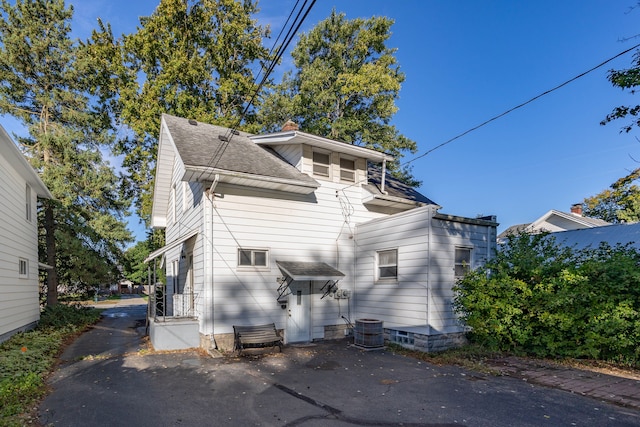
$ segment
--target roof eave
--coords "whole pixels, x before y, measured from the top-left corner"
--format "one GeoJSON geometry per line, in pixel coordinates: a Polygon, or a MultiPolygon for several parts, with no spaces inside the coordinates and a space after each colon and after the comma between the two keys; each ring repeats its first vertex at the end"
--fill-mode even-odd
{"type": "Polygon", "coordinates": [[[315,180],[311,182],[273,177],[218,169],[200,166],[188,166],[184,167],[186,171],[181,180],[192,181],[211,182],[217,174],[218,176],[218,182],[235,185],[280,191],[299,194],[309,194],[315,191],[319,186],[315,180]]]}
{"type": "Polygon", "coordinates": [[[287,131],[261,135],[254,135],[249,138],[259,145],[268,145],[273,146],[287,144],[300,144],[304,143],[333,151],[351,155],[369,160],[378,162],[395,160],[392,156],[375,150],[333,140],[299,131],[287,131]]]}

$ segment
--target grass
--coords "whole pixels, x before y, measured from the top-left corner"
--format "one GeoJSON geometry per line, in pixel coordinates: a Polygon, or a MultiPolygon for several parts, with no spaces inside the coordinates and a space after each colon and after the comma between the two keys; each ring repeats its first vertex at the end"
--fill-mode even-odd
{"type": "Polygon", "coordinates": [[[30,414],[39,399],[43,397],[46,391],[45,378],[53,368],[64,343],[98,320],[100,316],[100,311],[92,308],[59,304],[47,309],[42,313],[38,327],[32,331],[16,334],[8,340],[0,344],[0,426],[5,427],[21,426],[31,424],[30,414]]]}

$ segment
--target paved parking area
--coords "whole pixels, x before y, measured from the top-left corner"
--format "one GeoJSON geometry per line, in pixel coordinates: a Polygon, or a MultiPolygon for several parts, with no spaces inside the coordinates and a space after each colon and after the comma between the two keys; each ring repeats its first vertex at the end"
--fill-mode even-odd
{"type": "Polygon", "coordinates": [[[63,355],[63,363],[50,380],[51,393],[39,407],[39,419],[43,425],[76,426],[208,426],[215,425],[246,426],[349,426],[461,426],[640,426],[640,410],[619,406],[559,389],[540,386],[516,377],[489,376],[450,366],[437,366],[384,351],[362,351],[343,341],[304,346],[287,346],[283,353],[275,353],[260,357],[214,358],[197,351],[158,353],[140,351],[144,346],[136,328],[140,308],[119,306],[108,310],[105,317],[96,327],[79,338],[63,355]]]}

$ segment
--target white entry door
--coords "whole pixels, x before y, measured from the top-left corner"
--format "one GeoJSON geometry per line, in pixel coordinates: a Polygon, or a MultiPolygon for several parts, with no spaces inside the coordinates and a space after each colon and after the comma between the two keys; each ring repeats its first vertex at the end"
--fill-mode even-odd
{"type": "Polygon", "coordinates": [[[288,302],[288,315],[285,335],[287,343],[300,342],[309,342],[311,337],[310,282],[293,282],[290,286],[291,291],[288,302]]]}

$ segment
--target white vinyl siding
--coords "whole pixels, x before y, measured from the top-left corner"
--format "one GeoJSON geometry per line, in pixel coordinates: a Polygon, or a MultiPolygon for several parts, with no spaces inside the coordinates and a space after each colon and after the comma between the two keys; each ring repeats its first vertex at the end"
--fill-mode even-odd
{"type": "Polygon", "coordinates": [[[35,211],[37,193],[7,159],[0,155],[0,214],[2,218],[0,224],[0,341],[7,338],[13,332],[33,324],[39,319],[38,261],[37,226],[35,211]],[[27,211],[30,215],[30,220],[26,219],[27,211]]]}
{"type": "MultiPolygon", "coordinates": [[[[349,220],[352,224],[384,216],[367,210],[361,203],[361,189],[354,187],[346,188],[328,181],[321,181],[321,186],[313,195],[296,195],[264,190],[239,189],[220,183],[215,191],[223,196],[215,200],[215,206],[211,211],[213,268],[215,272],[215,298],[213,302],[213,311],[215,318],[210,326],[215,334],[231,333],[233,324],[257,324],[274,322],[277,328],[284,329],[286,322],[286,313],[277,302],[277,278],[282,275],[275,261],[322,261],[338,269],[347,276],[338,283],[340,288],[353,290],[354,264],[352,235],[342,216],[341,199],[351,201],[353,208],[349,220]],[[237,268],[238,249],[269,248],[268,269],[237,268]],[[336,190],[344,188],[344,192],[337,199],[336,190]]],[[[312,339],[324,338],[324,325],[344,325],[341,315],[350,301],[344,300],[339,303],[331,298],[321,298],[323,294],[321,290],[326,281],[314,281],[311,299],[312,315],[312,339]]],[[[202,333],[211,333],[210,329],[202,333]]]]}
{"type": "Polygon", "coordinates": [[[459,332],[463,330],[452,308],[455,279],[454,269],[455,259],[455,248],[473,248],[474,254],[469,267],[479,264],[495,249],[495,228],[432,218],[434,207],[428,206],[364,223],[356,226],[357,245],[359,249],[356,274],[356,318],[371,318],[383,320],[386,326],[395,327],[429,325],[433,331],[440,333],[459,332]],[[376,281],[376,257],[381,247],[391,248],[398,247],[398,282],[376,281]]]}

